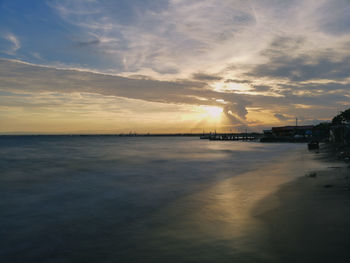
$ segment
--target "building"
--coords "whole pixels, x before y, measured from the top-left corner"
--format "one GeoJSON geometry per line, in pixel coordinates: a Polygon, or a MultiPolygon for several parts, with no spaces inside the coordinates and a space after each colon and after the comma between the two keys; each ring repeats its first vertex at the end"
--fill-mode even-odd
{"type": "Polygon", "coordinates": [[[308,125],[304,126],[290,126],[276,127],[272,127],[272,134],[276,137],[296,137],[294,136],[301,137],[311,137],[312,135],[312,131],[314,127],[313,125],[308,125]]]}
{"type": "Polygon", "coordinates": [[[271,130],[264,130],[264,138],[260,141],[270,142],[268,141],[293,142],[306,141],[310,139],[312,137],[314,125],[307,125],[305,126],[290,126],[274,127],[273,126],[271,130]]]}

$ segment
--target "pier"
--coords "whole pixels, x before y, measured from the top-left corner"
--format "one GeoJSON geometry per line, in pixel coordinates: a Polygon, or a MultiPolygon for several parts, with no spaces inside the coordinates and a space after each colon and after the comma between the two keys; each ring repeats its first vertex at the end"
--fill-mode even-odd
{"type": "Polygon", "coordinates": [[[252,141],[259,140],[264,135],[257,133],[217,133],[211,134],[202,134],[200,137],[200,139],[207,139],[213,141],[252,141]]]}

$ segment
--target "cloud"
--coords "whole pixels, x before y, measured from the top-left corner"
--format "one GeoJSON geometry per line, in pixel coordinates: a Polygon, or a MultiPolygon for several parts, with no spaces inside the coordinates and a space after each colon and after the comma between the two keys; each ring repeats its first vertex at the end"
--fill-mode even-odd
{"type": "MultiPolygon", "coordinates": [[[[106,0],[94,1],[65,1],[54,1],[50,6],[65,22],[77,29],[75,44],[83,49],[79,54],[86,52],[86,56],[96,57],[92,61],[100,63],[108,68],[109,72],[148,75],[154,78],[169,79],[188,77],[204,77],[203,72],[209,76],[246,81],[237,83],[248,83],[255,77],[287,78],[300,81],[316,77],[315,71],[320,70],[324,77],[329,77],[326,73],[330,68],[347,66],[346,60],[343,64],[334,57],[327,57],[327,52],[336,50],[339,44],[350,40],[344,32],[341,39],[334,39],[334,36],[325,34],[333,27],[339,27],[344,22],[343,28],[348,28],[347,5],[340,1],[304,1],[300,0],[282,1],[277,0],[269,1],[209,0],[200,1],[192,0],[184,1],[110,1],[106,0]],[[247,73],[246,77],[241,77],[243,73],[247,73]],[[331,26],[332,22],[338,26],[331,26]],[[326,12],[331,9],[335,12],[326,12]]],[[[341,76],[348,68],[344,68],[344,72],[332,73],[341,76]]]]}
{"type": "MultiPolygon", "coordinates": [[[[255,19],[250,4],[243,1],[221,1],[204,0],[200,2],[192,0],[186,1],[106,1],[91,2],[77,1],[56,1],[50,5],[64,21],[79,29],[77,33],[78,37],[94,36],[101,40],[97,45],[88,45],[94,48],[92,56],[104,55],[105,64],[109,64],[112,61],[125,71],[133,73],[145,74],[146,71],[158,77],[165,74],[174,75],[184,73],[190,75],[194,72],[202,72],[206,65],[210,65],[218,60],[229,59],[232,48],[242,48],[238,41],[232,47],[232,41],[238,38],[246,28],[255,25],[255,19]],[[101,39],[117,39],[117,42],[105,43],[101,39]],[[228,54],[223,55],[222,51],[228,54]]],[[[85,48],[86,44],[97,44],[97,41],[85,41],[81,43],[85,48]]]]}
{"type": "MultiPolygon", "coordinates": [[[[26,63],[15,61],[0,59],[0,70],[1,68],[0,78],[2,82],[2,88],[14,89],[30,91],[34,92],[39,91],[53,91],[65,93],[76,92],[88,92],[100,94],[108,96],[118,96],[160,102],[185,103],[191,103],[196,104],[200,102],[194,95],[202,95],[206,97],[210,94],[215,95],[212,91],[206,89],[204,83],[187,81],[161,81],[149,79],[131,78],[72,70],[65,70],[48,67],[37,66],[26,63]]],[[[214,100],[209,103],[213,104],[214,100]]]]}
{"type": "Polygon", "coordinates": [[[82,92],[173,104],[222,106],[228,118],[237,123],[253,125],[250,120],[251,109],[258,108],[273,121],[282,116],[305,116],[305,120],[320,119],[334,115],[340,107],[345,107],[350,94],[350,51],[348,47],[350,42],[348,2],[339,0],[310,1],[298,0],[285,1],[275,0],[244,1],[236,0],[141,1],[79,0],[75,1],[57,0],[49,4],[59,23],[65,27],[64,34],[69,31],[71,36],[60,34],[58,43],[51,43],[50,54],[43,48],[34,49],[40,56],[23,47],[15,36],[8,38],[6,44],[11,43],[11,50],[7,49],[13,55],[21,47],[21,60],[45,58],[46,67],[5,60],[0,61],[1,88],[5,90],[17,89],[32,92],[48,91],[62,93],[82,92]],[[89,68],[105,75],[89,72],[89,68]]]}
{"type": "Polygon", "coordinates": [[[245,84],[249,84],[253,81],[250,80],[248,80],[242,79],[244,80],[234,79],[227,79],[223,82],[228,83],[234,83],[245,84]]]}
{"type": "Polygon", "coordinates": [[[38,60],[44,61],[42,60],[44,60],[38,52],[31,52],[30,55],[34,58],[38,60]]]}
{"type": "Polygon", "coordinates": [[[259,77],[268,77],[276,79],[286,79],[293,81],[326,80],[343,80],[350,77],[350,55],[346,55],[343,57],[339,58],[337,53],[331,52],[321,52],[311,55],[304,54],[299,56],[293,57],[283,53],[269,57],[269,62],[264,65],[259,65],[253,68],[251,72],[247,73],[248,76],[259,77]]]}
{"type": "Polygon", "coordinates": [[[269,91],[273,88],[272,87],[265,85],[251,85],[252,89],[253,89],[260,92],[263,91],[261,92],[269,91]]]}
{"type": "Polygon", "coordinates": [[[289,119],[289,118],[282,114],[277,113],[273,115],[275,116],[275,117],[281,121],[285,121],[289,119]]]}
{"type": "Polygon", "coordinates": [[[248,112],[246,106],[251,104],[250,98],[245,99],[239,94],[217,92],[213,90],[205,83],[201,81],[178,80],[176,81],[163,81],[141,78],[128,78],[119,76],[102,74],[73,70],[66,70],[49,67],[38,66],[11,60],[0,59],[0,71],[1,89],[7,91],[44,92],[71,93],[80,92],[100,94],[106,96],[112,96],[136,99],[152,102],[159,102],[172,104],[203,105],[224,107],[226,112],[236,117],[239,122],[244,121],[248,112]]]}
{"type": "Polygon", "coordinates": [[[218,81],[222,79],[222,77],[212,74],[212,75],[210,74],[200,73],[196,73],[192,75],[193,79],[201,81],[218,81]]]}
{"type": "Polygon", "coordinates": [[[319,13],[319,18],[318,22],[320,26],[319,26],[321,30],[336,37],[342,35],[350,33],[350,8],[349,1],[345,0],[339,0],[335,1],[325,1],[323,5],[317,10],[319,13]],[[333,14],[330,19],[329,14],[333,14]]]}
{"type": "Polygon", "coordinates": [[[15,55],[17,51],[17,50],[21,48],[21,44],[18,38],[14,34],[10,33],[6,34],[2,37],[11,43],[11,47],[3,52],[9,55],[15,55]]]}
{"type": "Polygon", "coordinates": [[[286,96],[291,95],[303,94],[306,95],[311,94],[309,95],[326,94],[342,94],[346,95],[350,93],[350,83],[347,82],[343,83],[336,82],[332,81],[324,83],[311,82],[305,83],[300,83],[282,84],[280,85],[282,89],[280,92],[286,96]]]}
{"type": "Polygon", "coordinates": [[[260,63],[252,67],[244,74],[246,77],[263,78],[268,78],[276,80],[287,80],[297,82],[316,80],[329,80],[340,81],[350,77],[350,52],[348,48],[348,39],[337,42],[334,48],[326,47],[315,47],[302,37],[298,36],[292,37],[280,36],[273,39],[269,46],[260,52],[261,56],[266,59],[264,63],[260,63]]]}
{"type": "Polygon", "coordinates": [[[77,41],[77,46],[82,47],[94,46],[99,44],[102,42],[98,39],[90,39],[92,40],[81,41],[77,41]]]}
{"type": "Polygon", "coordinates": [[[248,115],[247,106],[251,104],[251,102],[242,99],[238,102],[234,103],[230,103],[226,104],[223,108],[223,112],[227,118],[233,124],[245,124],[247,123],[246,118],[247,113],[248,115]]]}
{"type": "Polygon", "coordinates": [[[333,83],[318,85],[322,88],[320,92],[315,91],[307,93],[309,85],[316,90],[317,84],[309,84],[289,86],[280,86],[282,97],[277,97],[262,95],[238,94],[234,92],[219,92],[211,89],[209,85],[202,81],[185,80],[163,81],[146,78],[133,78],[102,74],[83,71],[58,69],[50,67],[38,66],[11,60],[0,59],[0,71],[1,91],[14,91],[30,93],[47,92],[55,92],[65,94],[79,92],[99,94],[105,96],[111,96],[172,104],[191,105],[205,105],[222,107],[226,116],[234,123],[247,124],[248,107],[265,109],[285,115],[306,116],[311,119],[320,119],[330,117],[339,110],[340,105],[346,106],[350,91],[348,84],[333,83]],[[308,107],[301,108],[295,105],[308,105],[308,107]]]}

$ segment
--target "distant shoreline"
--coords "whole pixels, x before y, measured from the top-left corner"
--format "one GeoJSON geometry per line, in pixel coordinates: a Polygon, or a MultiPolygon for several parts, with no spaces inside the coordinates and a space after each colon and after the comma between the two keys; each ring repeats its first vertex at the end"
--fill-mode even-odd
{"type": "MultiPolygon", "coordinates": [[[[95,136],[126,137],[199,137],[203,135],[208,135],[211,133],[160,133],[134,134],[128,134],[124,133],[116,134],[82,134],[32,134],[28,134],[22,133],[24,134],[0,134],[0,136],[53,136],[74,136],[78,137],[89,136],[95,136]]],[[[218,135],[225,135],[229,134],[240,135],[261,134],[259,133],[215,133],[218,135]]]]}

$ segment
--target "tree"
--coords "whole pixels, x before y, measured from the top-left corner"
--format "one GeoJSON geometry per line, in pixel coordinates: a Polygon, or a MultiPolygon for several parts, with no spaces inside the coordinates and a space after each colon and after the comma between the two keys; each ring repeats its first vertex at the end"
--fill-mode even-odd
{"type": "Polygon", "coordinates": [[[348,109],[344,111],[339,114],[332,119],[332,123],[333,125],[337,125],[341,124],[345,122],[350,122],[350,109],[348,109]]]}

